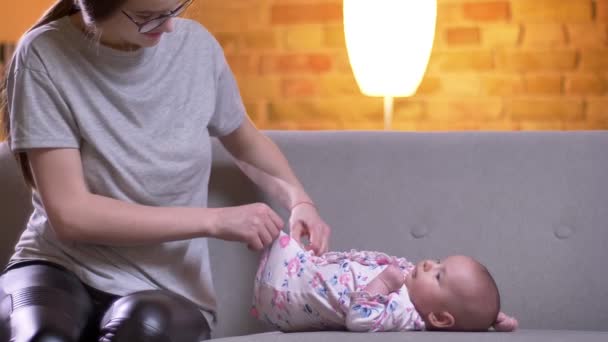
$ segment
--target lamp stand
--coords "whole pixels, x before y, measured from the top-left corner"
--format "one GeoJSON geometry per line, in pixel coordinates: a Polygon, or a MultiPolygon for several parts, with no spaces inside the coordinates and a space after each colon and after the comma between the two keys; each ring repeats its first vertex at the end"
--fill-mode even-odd
{"type": "Polygon", "coordinates": [[[391,129],[391,125],[393,113],[393,97],[391,96],[385,96],[384,99],[384,130],[389,130],[391,129]]]}

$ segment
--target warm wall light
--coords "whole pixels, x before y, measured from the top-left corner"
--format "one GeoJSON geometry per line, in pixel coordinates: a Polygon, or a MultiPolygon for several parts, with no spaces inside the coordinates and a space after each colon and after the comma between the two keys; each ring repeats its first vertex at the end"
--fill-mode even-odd
{"type": "Polygon", "coordinates": [[[369,96],[384,97],[384,117],[385,129],[389,129],[392,118],[393,97],[411,96],[415,93],[425,73],[434,40],[437,8],[436,0],[343,0],[344,22],[344,29],[349,59],[358,85],[362,93],[369,96]]]}

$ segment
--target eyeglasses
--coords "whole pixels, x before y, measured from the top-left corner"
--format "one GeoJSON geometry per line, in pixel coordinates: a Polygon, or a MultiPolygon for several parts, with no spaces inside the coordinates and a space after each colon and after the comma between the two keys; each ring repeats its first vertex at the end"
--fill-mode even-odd
{"type": "Polygon", "coordinates": [[[163,25],[168,19],[178,16],[186,10],[186,8],[195,0],[186,0],[174,10],[168,13],[146,21],[139,22],[133,18],[133,17],[123,10],[122,13],[134,23],[138,28],[138,33],[148,33],[163,25]]]}

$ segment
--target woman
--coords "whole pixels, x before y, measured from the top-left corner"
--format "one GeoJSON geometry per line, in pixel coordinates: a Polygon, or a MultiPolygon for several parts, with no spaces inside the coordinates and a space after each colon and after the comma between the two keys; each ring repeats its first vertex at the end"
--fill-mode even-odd
{"type": "Polygon", "coordinates": [[[65,0],[57,2],[21,40],[7,73],[5,118],[10,144],[33,191],[34,210],[2,280],[4,310],[0,310],[0,318],[10,326],[12,341],[195,341],[208,337],[216,309],[209,265],[207,244],[206,237],[242,242],[256,251],[270,245],[284,225],[280,217],[262,202],[235,207],[207,208],[207,189],[211,159],[210,136],[217,136],[247,176],[291,212],[289,225],[294,239],[310,236],[309,248],[318,254],[326,252],[330,231],[275,144],[258,131],[247,117],[235,81],[217,41],[195,21],[176,18],[193,0],[65,0]]]}

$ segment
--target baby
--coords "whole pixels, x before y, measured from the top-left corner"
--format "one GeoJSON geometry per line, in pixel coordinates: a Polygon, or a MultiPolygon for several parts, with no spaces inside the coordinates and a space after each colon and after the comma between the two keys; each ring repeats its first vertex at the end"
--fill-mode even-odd
{"type": "Polygon", "coordinates": [[[282,234],[263,255],[255,279],[252,315],[282,331],[339,330],[360,331],[452,330],[465,331],[484,331],[492,327],[499,331],[511,331],[516,329],[518,323],[515,319],[500,312],[500,297],[494,280],[485,267],[472,258],[464,256],[453,256],[437,261],[425,260],[415,265],[402,258],[391,257],[383,253],[366,251],[330,252],[318,257],[305,250],[287,234],[282,234]]]}

